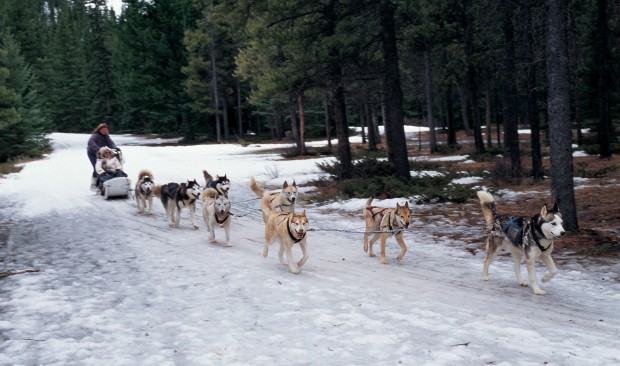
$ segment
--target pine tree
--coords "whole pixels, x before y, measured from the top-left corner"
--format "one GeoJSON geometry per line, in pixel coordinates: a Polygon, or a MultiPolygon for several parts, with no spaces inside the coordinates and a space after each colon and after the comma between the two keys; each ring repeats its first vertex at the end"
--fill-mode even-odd
{"type": "Polygon", "coordinates": [[[43,134],[47,125],[41,111],[37,93],[34,87],[33,75],[29,66],[25,63],[24,59],[20,54],[20,49],[9,32],[0,33],[0,162],[5,162],[13,157],[22,156],[38,156],[49,145],[43,134]]]}

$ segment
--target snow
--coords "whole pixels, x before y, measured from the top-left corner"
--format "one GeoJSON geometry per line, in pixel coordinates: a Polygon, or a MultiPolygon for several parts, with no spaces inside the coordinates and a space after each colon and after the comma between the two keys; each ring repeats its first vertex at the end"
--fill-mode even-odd
{"type": "MultiPolygon", "coordinates": [[[[424,224],[414,215],[419,207],[414,205],[413,231],[404,234],[409,250],[401,262],[394,259],[400,248],[389,238],[386,251],[390,264],[383,265],[362,251],[362,199],[336,200],[320,206],[300,202],[299,209],[306,209],[312,230],[308,235],[309,259],[298,276],[279,264],[274,246],[267,258],[262,258],[263,230],[259,201],[248,188],[249,177],[274,188],[286,180],[301,184],[322,175],[315,164],[330,158],[287,161],[270,152],[274,145],[248,145],[224,144],[192,146],[152,145],[165,142],[122,135],[112,136],[125,155],[125,169],[134,182],[139,169],[150,168],[158,184],[195,178],[201,183],[203,168],[214,174],[225,174],[232,180],[231,198],[235,215],[231,232],[232,248],[223,247],[224,231],[216,231],[217,245],[209,244],[203,221],[199,230],[192,230],[188,212],[183,211],[180,228],[168,228],[162,203],[154,201],[154,216],[137,214],[134,199],[105,200],[87,190],[91,168],[85,150],[87,135],[52,133],[54,151],[43,159],[25,164],[22,171],[0,180],[0,223],[1,269],[38,268],[42,271],[0,278],[0,365],[503,365],[620,365],[620,305],[619,264],[556,255],[560,273],[551,281],[542,285],[548,295],[538,296],[515,282],[511,259],[503,254],[491,264],[491,282],[482,281],[482,234],[473,256],[459,240],[432,235],[443,230],[481,230],[439,215],[435,224],[424,224]]],[[[381,206],[404,202],[406,198],[374,201],[381,206]]],[[[498,205],[506,204],[511,194],[506,190],[498,205]]],[[[544,272],[543,265],[537,264],[539,280],[544,272]]],[[[293,252],[296,260],[302,255],[296,246],[293,252]]]]}

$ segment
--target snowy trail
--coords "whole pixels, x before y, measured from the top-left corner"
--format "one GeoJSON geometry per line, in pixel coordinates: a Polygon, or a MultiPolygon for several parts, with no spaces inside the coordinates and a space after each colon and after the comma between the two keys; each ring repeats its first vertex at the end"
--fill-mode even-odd
{"type": "MultiPolygon", "coordinates": [[[[195,171],[198,179],[202,168],[225,173],[233,180],[231,198],[236,215],[231,233],[232,249],[208,243],[205,225],[199,218],[200,230],[191,229],[188,211],[183,211],[180,229],[168,228],[161,202],[154,202],[154,216],[138,215],[134,200],[104,200],[87,192],[83,171],[64,177],[45,178],[46,185],[24,202],[17,199],[32,191],[33,179],[40,181],[54,167],[83,162],[85,154],[70,143],[44,160],[27,165],[23,172],[0,184],[0,243],[3,267],[41,267],[41,272],[0,279],[0,365],[281,365],[485,365],[612,365],[620,363],[620,332],[618,264],[565,263],[554,280],[542,285],[549,295],[538,297],[515,283],[511,259],[503,255],[492,264],[490,283],[481,279],[483,253],[473,255],[433,236],[430,229],[404,235],[410,249],[402,261],[396,261],[397,247],[392,238],[388,243],[389,265],[382,265],[362,251],[362,234],[312,230],[308,237],[310,258],[299,275],[293,275],[277,261],[277,245],[271,246],[268,258],[262,258],[262,225],[258,202],[247,186],[247,178],[274,163],[266,153],[262,164],[254,157],[235,155],[193,166],[188,156],[196,156],[196,147],[175,148],[175,159],[189,161],[187,166],[170,165],[171,169],[195,171]],[[235,164],[260,165],[239,174],[235,164]]],[[[361,219],[326,211],[324,207],[306,206],[311,226],[359,228],[361,219]]],[[[154,164],[137,157],[170,154],[169,148],[130,146],[122,150],[143,164],[132,164],[131,171],[154,164]]],[[[199,154],[215,156],[208,145],[199,154]]],[[[216,228],[216,237],[221,240],[225,234],[216,228]]],[[[297,260],[301,255],[296,246],[293,254],[297,260]]]]}

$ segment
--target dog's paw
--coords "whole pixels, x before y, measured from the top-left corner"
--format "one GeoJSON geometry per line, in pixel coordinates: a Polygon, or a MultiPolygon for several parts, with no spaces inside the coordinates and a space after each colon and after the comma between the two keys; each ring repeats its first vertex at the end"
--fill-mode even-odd
{"type": "Polygon", "coordinates": [[[209,238],[210,243],[214,244],[218,242],[217,241],[215,238],[209,238]]]}
{"type": "Polygon", "coordinates": [[[223,246],[227,247],[231,247],[234,245],[232,243],[228,242],[223,246]]]}
{"type": "Polygon", "coordinates": [[[539,288],[538,289],[534,289],[534,293],[537,295],[545,295],[546,293],[545,291],[539,288]]]}
{"type": "Polygon", "coordinates": [[[490,281],[490,277],[488,276],[483,276],[483,280],[486,281],[490,281]]]}
{"type": "Polygon", "coordinates": [[[198,230],[199,228],[200,227],[196,224],[193,225],[193,226],[195,230],[198,230]]]}
{"type": "Polygon", "coordinates": [[[298,268],[294,267],[295,268],[291,268],[291,272],[294,274],[298,274],[302,271],[298,268]]]}
{"type": "Polygon", "coordinates": [[[522,280],[519,282],[520,286],[525,287],[529,286],[528,285],[528,282],[524,280],[522,280]]]}
{"type": "Polygon", "coordinates": [[[375,257],[376,256],[375,253],[371,252],[369,254],[370,257],[375,257]]]}
{"type": "Polygon", "coordinates": [[[552,279],[555,276],[552,274],[547,274],[542,277],[542,282],[546,282],[552,279]]]}
{"type": "Polygon", "coordinates": [[[388,264],[389,262],[387,259],[383,258],[381,258],[380,261],[381,264],[388,264]]]}

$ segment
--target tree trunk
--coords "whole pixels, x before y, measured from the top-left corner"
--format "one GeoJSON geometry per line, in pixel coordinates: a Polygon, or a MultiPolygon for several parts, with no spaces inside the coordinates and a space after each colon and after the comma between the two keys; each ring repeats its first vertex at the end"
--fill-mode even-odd
{"type": "Polygon", "coordinates": [[[537,105],[536,80],[536,66],[534,56],[535,38],[531,15],[531,7],[527,6],[526,11],[527,43],[525,49],[525,55],[527,67],[527,118],[530,126],[532,173],[533,180],[539,180],[543,178],[544,174],[542,162],[542,158],[540,138],[540,122],[537,105]]]}
{"type": "Polygon", "coordinates": [[[576,211],[573,175],[573,164],[571,138],[570,104],[567,48],[566,44],[567,0],[546,0],[547,15],[546,34],[546,41],[548,92],[547,98],[549,121],[549,135],[551,166],[551,193],[558,202],[564,221],[564,227],[568,230],[579,230],[576,211]]]}
{"type": "Polygon", "coordinates": [[[477,87],[477,83],[476,70],[473,66],[469,68],[467,79],[467,97],[468,105],[470,106],[473,126],[473,131],[474,139],[475,143],[476,153],[481,154],[485,153],[485,149],[484,142],[482,137],[481,128],[481,123],[480,114],[477,101],[478,92],[477,87]]]}
{"type": "Polygon", "coordinates": [[[240,81],[238,76],[236,79],[237,95],[237,111],[238,133],[238,138],[242,138],[244,134],[243,130],[242,117],[241,95],[240,81]]]}
{"type": "Polygon", "coordinates": [[[433,116],[433,104],[431,86],[432,88],[431,62],[430,51],[428,49],[424,51],[425,73],[425,92],[426,96],[427,112],[429,128],[429,141],[430,153],[432,154],[437,152],[437,146],[435,128],[435,124],[433,116]]]}
{"type": "Polygon", "coordinates": [[[486,130],[487,144],[490,148],[492,145],[492,113],[491,92],[490,83],[488,80],[485,84],[485,122],[486,130]]]}
{"type": "Polygon", "coordinates": [[[385,66],[384,81],[383,85],[385,98],[386,114],[384,123],[385,127],[386,142],[389,147],[388,160],[393,165],[395,176],[406,178],[410,178],[410,171],[407,153],[407,148],[404,130],[403,113],[403,96],[401,87],[398,60],[398,54],[396,38],[396,27],[394,17],[394,8],[392,2],[388,0],[382,0],[380,3],[380,20],[382,33],[383,55],[385,66]]]}
{"type": "Polygon", "coordinates": [[[326,95],[323,102],[324,109],[325,129],[328,147],[330,151],[332,150],[331,135],[330,117],[329,108],[329,99],[327,95],[326,95]]]}
{"type": "Polygon", "coordinates": [[[228,109],[227,99],[225,95],[222,99],[222,114],[223,118],[224,136],[224,140],[229,140],[230,138],[229,128],[228,109]]]}
{"type": "Polygon", "coordinates": [[[448,146],[452,148],[457,146],[456,130],[454,124],[454,115],[452,107],[452,88],[449,86],[445,96],[446,100],[446,115],[448,132],[447,141],[448,146]]]}
{"type": "Polygon", "coordinates": [[[504,39],[504,57],[502,71],[502,84],[504,135],[504,145],[510,151],[511,169],[511,173],[512,177],[522,177],[522,170],[520,156],[518,131],[517,108],[517,99],[516,76],[514,34],[514,29],[512,21],[512,0],[503,0],[502,6],[503,12],[503,23],[502,27],[504,39]]]}
{"type": "Polygon", "coordinates": [[[303,97],[304,93],[300,92],[298,96],[299,128],[299,141],[300,139],[299,151],[300,155],[306,155],[305,136],[305,113],[304,108],[303,97]]]}
{"type": "Polygon", "coordinates": [[[598,9],[596,39],[596,61],[598,77],[598,117],[599,121],[598,128],[598,141],[600,149],[599,157],[608,159],[611,155],[611,120],[609,110],[609,68],[610,59],[608,45],[607,7],[607,0],[598,0],[597,5],[598,9]]]}
{"type": "Polygon", "coordinates": [[[332,67],[331,79],[334,110],[337,136],[338,140],[338,155],[341,166],[341,179],[351,179],[353,176],[353,166],[350,147],[346,109],[346,105],[340,65],[334,64],[332,67]]]}
{"type": "Polygon", "coordinates": [[[211,53],[212,79],[212,93],[213,97],[215,114],[216,126],[216,140],[218,143],[222,141],[221,130],[220,116],[219,99],[217,76],[216,59],[215,54],[216,42],[214,33],[211,28],[209,31],[211,36],[212,41],[211,46],[211,53]]]}
{"type": "Polygon", "coordinates": [[[289,110],[291,121],[291,131],[298,151],[301,151],[301,145],[298,127],[296,113],[297,106],[296,108],[297,101],[293,93],[289,93],[289,110]]]}
{"type": "Polygon", "coordinates": [[[469,121],[468,114],[467,100],[465,88],[464,86],[459,86],[458,90],[459,92],[460,103],[462,120],[465,131],[467,136],[472,136],[473,134],[469,121]]]}

